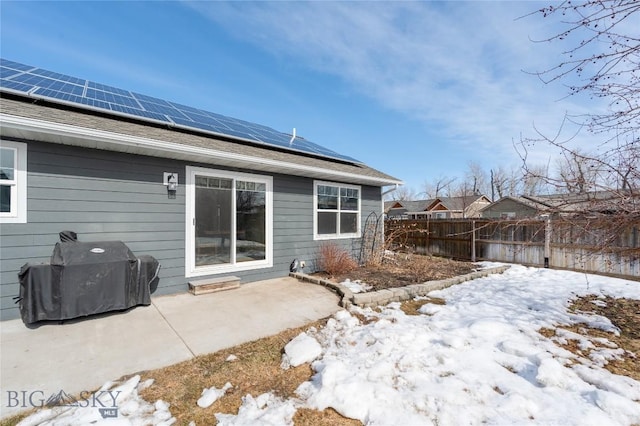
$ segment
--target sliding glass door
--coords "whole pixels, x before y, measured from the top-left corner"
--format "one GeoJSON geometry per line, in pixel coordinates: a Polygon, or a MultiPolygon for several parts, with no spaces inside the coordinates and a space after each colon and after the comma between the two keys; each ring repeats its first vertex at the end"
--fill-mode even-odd
{"type": "Polygon", "coordinates": [[[271,191],[272,177],[189,167],[187,179],[187,270],[192,275],[200,275],[270,266],[272,262],[271,255],[271,238],[272,222],[271,191]]]}

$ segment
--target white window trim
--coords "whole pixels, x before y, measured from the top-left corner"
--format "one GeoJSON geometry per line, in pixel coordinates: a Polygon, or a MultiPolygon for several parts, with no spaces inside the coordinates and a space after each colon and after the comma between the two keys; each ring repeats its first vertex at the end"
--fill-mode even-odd
{"type": "MultiPolygon", "coordinates": [[[[185,234],[185,277],[195,277],[252,270],[273,267],[273,176],[259,175],[205,168],[186,166],[186,195],[185,234]],[[265,260],[250,261],[233,264],[202,266],[195,266],[195,175],[204,175],[238,180],[249,180],[264,183],[266,188],[265,199],[266,204],[265,221],[265,260]]],[[[235,229],[235,214],[232,214],[232,225],[235,229]]],[[[232,188],[235,192],[235,182],[232,188]]],[[[233,205],[235,211],[235,199],[233,205]]]]}
{"type": "Polygon", "coordinates": [[[16,142],[0,140],[0,146],[3,148],[8,148],[15,151],[15,173],[13,181],[3,181],[11,185],[11,197],[12,203],[10,212],[0,213],[0,223],[27,223],[27,144],[16,142]]]}
{"type": "MultiPolygon", "coordinates": [[[[362,197],[362,191],[361,186],[345,184],[333,182],[314,180],[313,185],[313,236],[314,240],[331,240],[336,239],[359,238],[361,237],[361,219],[362,197]],[[343,210],[328,210],[318,209],[318,185],[332,186],[342,188],[357,189],[359,194],[357,211],[347,210],[343,212],[357,213],[357,233],[340,234],[340,212],[343,210]],[[318,211],[336,212],[338,217],[337,222],[337,234],[318,234],[318,211]]],[[[340,199],[340,189],[338,192],[338,196],[340,199]]]]}

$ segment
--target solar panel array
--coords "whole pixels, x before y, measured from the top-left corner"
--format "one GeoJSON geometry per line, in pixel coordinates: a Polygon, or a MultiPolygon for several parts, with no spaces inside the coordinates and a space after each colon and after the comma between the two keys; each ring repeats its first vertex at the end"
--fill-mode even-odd
{"type": "Polygon", "coordinates": [[[138,119],[185,129],[197,130],[210,134],[229,137],[256,144],[262,145],[355,163],[361,163],[354,158],[340,154],[297,136],[292,141],[292,135],[280,132],[268,127],[145,95],[7,60],[0,58],[0,90],[25,95],[30,97],[138,119]]]}

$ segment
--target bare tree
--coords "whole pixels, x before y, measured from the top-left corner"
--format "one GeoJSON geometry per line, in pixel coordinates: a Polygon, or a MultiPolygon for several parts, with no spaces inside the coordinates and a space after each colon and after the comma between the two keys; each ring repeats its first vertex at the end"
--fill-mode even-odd
{"type": "MultiPolygon", "coordinates": [[[[567,114],[557,134],[548,136],[534,128],[538,136],[534,138],[522,139],[518,148],[528,176],[540,178],[540,174],[527,165],[527,156],[532,147],[541,144],[547,149],[551,147],[560,152],[562,165],[557,174],[545,176],[545,183],[560,192],[590,194],[595,192],[606,193],[608,197],[599,197],[598,208],[618,217],[615,222],[624,226],[627,220],[636,220],[640,215],[640,206],[638,200],[640,185],[640,3],[636,0],[590,0],[581,2],[566,1],[546,7],[531,13],[550,20],[557,19],[564,29],[538,42],[565,43],[571,46],[564,54],[564,60],[552,68],[534,73],[545,83],[560,81],[568,87],[569,95],[588,94],[593,99],[606,100],[608,107],[606,111],[588,116],[578,117],[567,114]],[[599,146],[590,151],[575,148],[578,134],[564,139],[559,136],[568,121],[580,124],[582,128],[599,137],[601,141],[599,146]],[[608,200],[609,208],[602,208],[604,198],[608,200]]],[[[594,206],[584,204],[584,213],[595,211],[594,206]]]]}
{"type": "Polygon", "coordinates": [[[519,182],[513,178],[513,182],[515,185],[519,184],[517,193],[524,195],[538,195],[550,192],[548,184],[549,177],[548,168],[546,165],[528,165],[524,174],[524,176],[521,170],[519,174],[519,182]]]}
{"type": "Polygon", "coordinates": [[[547,176],[547,170],[546,166],[536,165],[528,165],[526,171],[519,167],[512,167],[508,170],[502,166],[491,170],[492,176],[492,194],[495,200],[507,196],[536,195],[540,195],[546,193],[545,189],[547,176]]]}
{"type": "Polygon", "coordinates": [[[490,192],[490,184],[487,171],[483,169],[482,165],[474,161],[470,161],[467,165],[467,170],[465,174],[465,181],[471,193],[467,195],[483,195],[490,192]]]}
{"type": "Polygon", "coordinates": [[[572,194],[586,194],[597,190],[598,171],[597,164],[590,156],[585,154],[578,148],[571,151],[563,151],[561,157],[556,160],[557,184],[558,192],[566,192],[572,194]]]}
{"type": "Polygon", "coordinates": [[[543,82],[561,81],[567,85],[571,95],[585,92],[596,98],[603,98],[609,102],[609,112],[590,116],[590,130],[597,132],[615,130],[615,141],[619,142],[623,139],[622,146],[637,144],[640,123],[640,4],[637,0],[591,0],[579,2],[566,1],[543,8],[534,13],[549,19],[559,17],[565,29],[541,41],[571,43],[573,47],[564,52],[565,60],[552,68],[536,73],[543,82]]]}
{"type": "Polygon", "coordinates": [[[490,169],[491,191],[491,200],[495,201],[507,195],[508,181],[509,178],[506,169],[502,166],[500,166],[496,169],[490,169]]]}
{"type": "Polygon", "coordinates": [[[413,188],[406,186],[400,186],[399,188],[391,192],[386,196],[390,198],[390,201],[405,201],[414,200],[416,197],[416,192],[413,188]]]}
{"type": "Polygon", "coordinates": [[[457,178],[440,175],[439,177],[430,182],[425,182],[423,186],[423,191],[427,199],[432,199],[444,196],[450,196],[452,184],[456,181],[457,178]]]}

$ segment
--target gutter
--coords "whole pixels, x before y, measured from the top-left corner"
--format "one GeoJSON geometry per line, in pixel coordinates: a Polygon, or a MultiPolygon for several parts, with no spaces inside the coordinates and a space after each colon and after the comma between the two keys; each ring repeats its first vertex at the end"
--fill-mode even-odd
{"type": "Polygon", "coordinates": [[[0,113],[0,135],[4,135],[7,129],[16,130],[18,135],[8,135],[13,137],[26,138],[31,137],[23,133],[45,134],[56,136],[56,140],[45,140],[33,138],[45,142],[72,145],[123,152],[141,151],[147,155],[180,159],[201,162],[206,158],[231,163],[247,168],[260,166],[256,169],[277,173],[291,174],[299,176],[313,176],[350,182],[355,182],[376,186],[397,185],[403,182],[398,180],[380,178],[352,173],[270,159],[254,157],[235,153],[135,136],[29,118],[0,113]]]}

